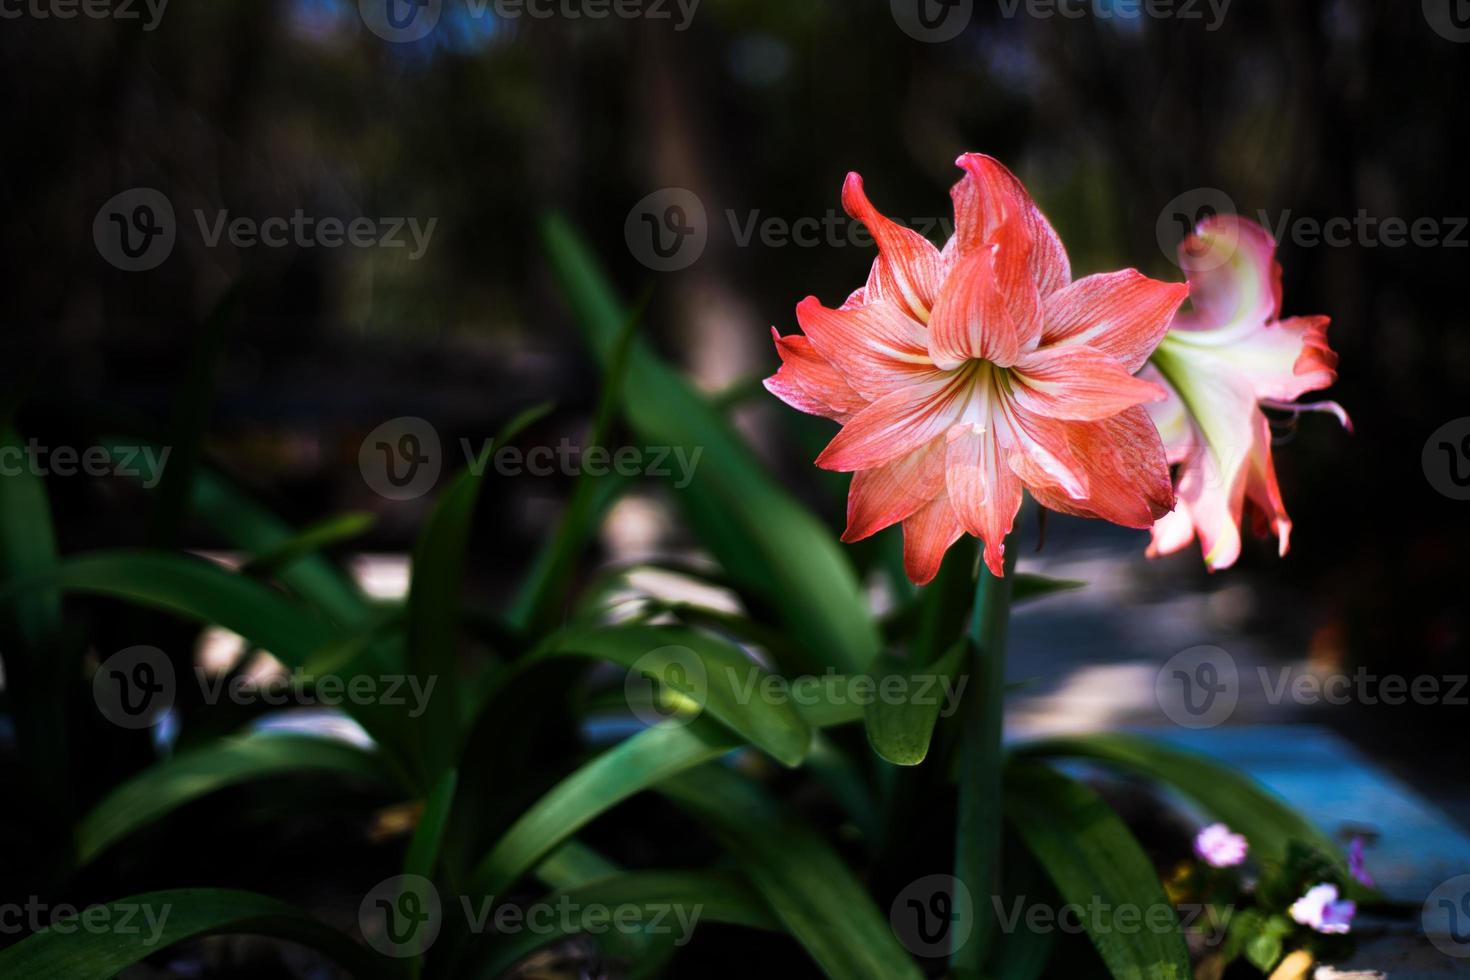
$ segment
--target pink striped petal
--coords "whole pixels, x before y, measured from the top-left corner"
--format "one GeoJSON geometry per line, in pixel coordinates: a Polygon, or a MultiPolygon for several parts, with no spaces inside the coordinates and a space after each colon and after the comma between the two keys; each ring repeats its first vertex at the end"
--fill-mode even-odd
{"type": "Polygon", "coordinates": [[[983,359],[1004,367],[1014,363],[1020,352],[1020,336],[1005,296],[1000,290],[995,276],[996,250],[993,246],[965,253],[957,261],[933,310],[929,324],[928,345],[930,355],[937,366],[944,369],[954,369],[970,359],[983,359]]]}
{"type": "Polygon", "coordinates": [[[1051,418],[1084,421],[1102,420],[1140,403],[1165,400],[1167,393],[1160,385],[1131,375],[1117,360],[1090,346],[1043,347],[1026,355],[1015,363],[1011,375],[1014,385],[1011,395],[1015,403],[1030,412],[1051,418]]]}
{"type": "Polygon", "coordinates": [[[1010,171],[993,158],[982,154],[968,153],[958,158],[956,164],[966,172],[951,192],[955,213],[956,232],[953,245],[958,254],[991,243],[998,228],[1012,214],[1019,216],[1026,235],[1031,244],[1028,257],[1032,280],[1043,297],[1067,285],[1072,279],[1067,253],[1055,231],[1039,210],[1022,184],[1010,171]]]}
{"type": "Polygon", "coordinates": [[[858,541],[909,517],[945,490],[944,442],[936,438],[924,446],[886,465],[855,472],[848,495],[847,527],[842,537],[843,542],[858,541]]]}
{"type": "Polygon", "coordinates": [[[938,249],[920,234],[895,222],[879,213],[866,196],[861,176],[854,172],[848,174],[842,192],[843,206],[849,215],[864,224],[878,246],[880,253],[867,288],[868,300],[886,299],[899,303],[920,322],[926,322],[945,274],[938,249]]]}
{"type": "Polygon", "coordinates": [[[843,422],[866,405],[867,401],[855,392],[836,369],[816,352],[808,338],[797,334],[782,338],[773,326],[772,334],[782,361],[780,369],[764,382],[766,388],[789,405],[801,411],[843,422]]]}
{"type": "Polygon", "coordinates": [[[1179,260],[1189,282],[1192,309],[1177,325],[1184,329],[1197,329],[1243,323],[1259,324],[1278,318],[1281,305],[1281,268],[1275,259],[1276,244],[1268,231],[1257,223],[1232,214],[1208,217],[1179,245],[1179,260]]]}
{"type": "Polygon", "coordinates": [[[994,432],[981,431],[977,425],[955,426],[949,433],[945,464],[949,500],[962,527],[984,541],[984,560],[994,575],[1003,575],[1004,539],[1010,532],[1021,503],[1022,484],[1009,464],[1007,450],[1001,447],[994,432]]]}
{"type": "Polygon", "coordinates": [[[1084,277],[1049,295],[1045,303],[1045,323],[1042,334],[1042,345],[1083,345],[1095,348],[1116,358],[1129,373],[1136,373],[1163,339],[1175,313],[1190,291],[1185,283],[1164,283],[1144,276],[1135,269],[1084,277]]]}
{"type": "Polygon", "coordinates": [[[871,404],[853,416],[816,459],[816,465],[826,469],[845,472],[870,469],[887,464],[917,449],[930,440],[944,433],[953,422],[961,387],[955,379],[936,372],[926,378],[896,389],[871,404]]]}
{"type": "Polygon", "coordinates": [[[933,369],[927,349],[927,334],[923,326],[890,301],[879,301],[848,309],[834,310],[826,308],[814,297],[808,297],[797,306],[798,322],[818,353],[835,367],[853,389],[869,399],[875,399],[933,369]]]}
{"type": "Polygon", "coordinates": [[[938,572],[945,553],[964,532],[945,495],[938,497],[903,521],[904,563],[907,576],[917,585],[924,585],[931,581],[938,572]]]}
{"type": "Polygon", "coordinates": [[[1068,423],[1067,432],[1073,454],[1087,476],[1087,497],[1076,500],[1055,486],[1028,485],[1036,499],[1047,508],[1079,516],[1101,518],[1127,527],[1146,528],[1174,508],[1175,496],[1159,436],[1143,407],[1133,407],[1105,420],[1087,423],[1068,423]]]}

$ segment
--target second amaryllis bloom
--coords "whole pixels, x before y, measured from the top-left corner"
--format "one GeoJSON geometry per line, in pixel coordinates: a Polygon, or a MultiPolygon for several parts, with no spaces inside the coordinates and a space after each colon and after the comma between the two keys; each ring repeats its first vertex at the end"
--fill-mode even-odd
{"type": "Polygon", "coordinates": [[[1162,386],[1135,376],[1162,339],[1188,288],[1147,278],[1133,269],[1072,280],[1066,249],[1017,178],[991,157],[968,153],[956,161],[965,174],[952,191],[956,233],[943,249],[880,214],[867,199],[860,176],[850,174],[843,189],[844,208],[867,227],[880,249],[866,285],[833,310],[810,296],[796,308],[803,335],[774,336],[783,366],[765,385],[793,408],[837,420],[844,426],[815,462],[826,469],[853,473],[844,541],[855,541],[902,521],[906,572],[919,585],[934,578],[944,553],[965,531],[984,540],[984,560],[994,574],[1003,575],[1004,539],[1011,529],[1025,488],[1045,507],[1145,529],[1172,509],[1174,496],[1161,441],[1142,404],[1167,397],[1162,386]]]}
{"type": "Polygon", "coordinates": [[[1284,507],[1272,457],[1270,428],[1261,406],[1285,412],[1329,411],[1348,426],[1347,414],[1334,402],[1303,404],[1292,401],[1304,393],[1328,387],[1335,381],[1337,356],[1327,344],[1328,316],[1280,318],[1282,269],[1275,259],[1276,243],[1262,226],[1232,214],[1206,218],[1180,246],[1179,256],[1190,286],[1191,308],[1180,313],[1142,376],[1165,385],[1170,397],[1149,407],[1163,439],[1171,464],[1178,464],[1178,507],[1154,526],[1149,556],[1175,553],[1198,536],[1210,570],[1232,566],[1241,551],[1241,521],[1249,510],[1257,533],[1276,535],[1281,555],[1288,551],[1291,524],[1284,507]]]}

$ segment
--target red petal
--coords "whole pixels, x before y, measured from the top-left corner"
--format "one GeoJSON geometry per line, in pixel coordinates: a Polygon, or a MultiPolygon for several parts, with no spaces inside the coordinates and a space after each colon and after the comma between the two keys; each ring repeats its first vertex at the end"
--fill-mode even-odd
{"type": "Polygon", "coordinates": [[[766,388],[790,406],[806,413],[844,421],[868,403],[851,388],[836,369],[816,352],[808,338],[800,335],[781,337],[773,326],[772,333],[783,364],[777,373],[763,382],[766,388]]]}
{"type": "Polygon", "coordinates": [[[1008,453],[999,445],[994,432],[983,432],[974,427],[958,426],[950,432],[945,462],[947,487],[950,503],[962,527],[984,541],[984,560],[994,575],[1004,575],[1004,539],[1010,532],[1021,503],[1022,483],[1012,470],[1006,457],[1008,453]]]}
{"type": "Polygon", "coordinates": [[[886,299],[900,303],[920,321],[926,321],[943,278],[943,266],[938,249],[921,235],[883,216],[866,197],[861,176],[854,172],[847,175],[842,194],[843,206],[849,215],[863,223],[876,242],[880,252],[867,288],[867,300],[886,299]]]}
{"type": "Polygon", "coordinates": [[[995,275],[996,249],[988,247],[965,253],[955,264],[934,307],[929,324],[928,347],[935,364],[942,368],[953,368],[970,359],[985,359],[1003,367],[1014,363],[1021,350],[1020,337],[1006,298],[999,288],[995,275]]]}
{"type": "Polygon", "coordinates": [[[937,438],[911,453],[883,466],[855,473],[849,491],[846,530],[841,538],[845,543],[860,540],[908,517],[945,490],[944,443],[937,438]]]}
{"type": "Polygon", "coordinates": [[[1013,384],[1011,399],[1025,410],[1046,417],[1069,420],[1092,421],[1108,418],[1130,407],[1147,402],[1165,400],[1167,391],[1153,382],[1132,376],[1117,360],[1090,346],[1043,347],[1026,355],[1016,362],[1010,374],[1013,384]]]}
{"type": "Polygon", "coordinates": [[[1080,516],[1101,518],[1127,527],[1146,528],[1174,508],[1174,491],[1158,434],[1143,407],[1132,407],[1105,421],[1067,423],[1067,434],[1075,457],[1084,469],[1088,482],[1087,498],[1076,501],[1054,487],[1029,487],[1039,502],[1052,509],[1080,516]]]}
{"type": "Polygon", "coordinates": [[[927,348],[927,334],[923,326],[892,302],[880,301],[846,309],[834,310],[826,308],[814,297],[808,297],[797,306],[797,320],[819,354],[835,367],[853,389],[870,399],[875,399],[933,369],[927,348]]]}
{"type": "Polygon", "coordinates": [[[1189,285],[1182,283],[1166,283],[1148,278],[1134,269],[1085,277],[1048,296],[1045,303],[1045,323],[1042,335],[1042,345],[1080,344],[1098,349],[1116,358],[1130,374],[1137,372],[1163,339],[1175,313],[1189,292],[1189,285]]]}
{"type": "Polygon", "coordinates": [[[962,386],[955,379],[935,372],[931,377],[895,390],[874,402],[852,417],[816,460],[816,465],[825,469],[848,472],[879,467],[911,452],[947,430],[953,420],[957,389],[962,386]]]}
{"type": "Polygon", "coordinates": [[[964,532],[945,495],[941,495],[903,522],[904,562],[907,575],[917,585],[927,584],[937,574],[946,551],[964,532]]]}
{"type": "Polygon", "coordinates": [[[1058,236],[1018,179],[998,161],[986,155],[970,153],[961,156],[956,162],[966,173],[951,191],[955,211],[956,227],[954,246],[962,252],[988,244],[1001,224],[1011,214],[1018,215],[1031,245],[1028,258],[1032,278],[1043,297],[1072,281],[1067,254],[1058,236]]]}

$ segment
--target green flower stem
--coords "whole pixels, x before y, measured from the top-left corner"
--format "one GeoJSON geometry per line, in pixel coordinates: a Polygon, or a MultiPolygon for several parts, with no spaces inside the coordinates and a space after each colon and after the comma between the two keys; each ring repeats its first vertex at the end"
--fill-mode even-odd
{"type": "MultiPolygon", "coordinates": [[[[991,898],[999,879],[1002,838],[1002,732],[1005,659],[1017,543],[1014,531],[1005,541],[1005,577],[996,577],[981,561],[969,634],[971,641],[970,691],[964,708],[959,738],[958,765],[959,800],[956,827],[955,877],[968,888],[975,923],[968,942],[951,951],[951,965],[958,976],[979,977],[996,932],[991,898]]],[[[956,913],[961,912],[962,896],[956,896],[956,913]]]]}

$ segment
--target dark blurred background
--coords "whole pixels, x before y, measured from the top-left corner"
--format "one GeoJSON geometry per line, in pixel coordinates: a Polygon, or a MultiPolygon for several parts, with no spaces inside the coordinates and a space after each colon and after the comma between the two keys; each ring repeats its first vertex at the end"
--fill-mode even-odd
{"type": "MultiPolygon", "coordinates": [[[[88,446],[106,430],[171,437],[203,429],[208,456],[297,526],[348,508],[380,514],[365,551],[405,553],[433,497],[394,502],[375,493],[358,466],[364,435],[397,416],[421,416],[438,429],[451,465],[459,438],[484,439],[526,404],[556,402],[534,441],[581,440],[597,398],[597,373],[542,258],[538,221],[558,210],[585,234],[626,297],[652,289],[643,332],[708,390],[723,393],[782,478],[840,529],[843,485],[808,465],[832,427],[780,408],[751,382],[775,367],[768,327],[794,330],[793,304],[809,293],[835,304],[864,279],[873,251],[848,242],[838,195],[845,173],[858,169],[881,210],[941,235],[960,151],[990,152],[1018,172],[1062,234],[1078,275],[1130,266],[1174,280],[1175,214],[1226,198],[1279,231],[1287,315],[1328,313],[1342,374],[1332,392],[1357,422],[1351,437],[1322,415],[1282,424],[1276,462],[1295,529],[1291,555],[1279,561],[1269,543],[1251,543],[1235,570],[1206,577],[1194,550],[1149,567],[1157,589],[1249,592],[1253,628],[1315,664],[1446,675],[1465,672],[1467,506],[1438,492],[1422,460],[1431,432],[1470,412],[1470,337],[1464,289],[1470,256],[1462,146],[1470,111],[1470,14],[1463,0],[1179,3],[1149,7],[1099,0],[1083,8],[1022,1],[929,5],[847,0],[710,0],[602,7],[578,2],[415,6],[396,0],[211,0],[64,18],[30,0],[0,20],[4,299],[0,367],[23,432],[47,445],[88,446]],[[410,219],[427,235],[420,252],[406,225],[401,246],[240,246],[208,238],[222,211],[231,218],[410,219]],[[156,268],[128,272],[93,224],[110,199],[139,187],[159,191],[173,210],[177,241],[156,268]],[[707,247],[682,269],[660,272],[631,236],[640,202],[669,188],[687,188],[703,208],[707,247]],[[1433,221],[1430,240],[1391,242],[1357,216],[1433,221]],[[1337,243],[1312,242],[1311,227],[1336,218],[1356,223],[1337,243]],[[433,14],[438,24],[412,42],[396,24],[433,14]],[[839,229],[788,241],[800,218],[839,229]]],[[[570,479],[497,479],[475,542],[478,589],[502,593],[555,519],[570,479]]],[[[128,481],[78,478],[48,480],[65,552],[144,541],[149,508],[128,481]]],[[[1462,731],[1466,708],[1336,711],[1333,722],[1384,749],[1422,755],[1426,730],[1462,731]]],[[[679,547],[680,532],[651,484],[643,509],[622,509],[603,539],[607,550],[679,547]]],[[[168,529],[179,546],[218,547],[203,527],[168,529]]]]}

